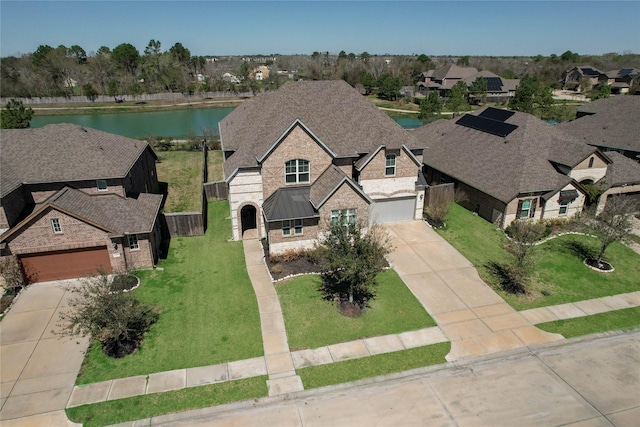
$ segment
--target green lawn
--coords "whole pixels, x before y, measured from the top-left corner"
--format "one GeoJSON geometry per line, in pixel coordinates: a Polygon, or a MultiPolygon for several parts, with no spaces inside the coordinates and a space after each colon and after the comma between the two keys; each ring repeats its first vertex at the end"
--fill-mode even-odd
{"type": "Polygon", "coordinates": [[[591,270],[583,264],[584,252],[593,253],[598,247],[596,239],[587,236],[567,235],[556,238],[536,247],[534,251],[535,262],[529,286],[530,294],[523,296],[516,296],[502,292],[488,265],[492,262],[503,264],[509,262],[509,254],[502,248],[506,239],[503,233],[493,225],[455,204],[447,221],[447,229],[437,231],[478,268],[481,277],[495,289],[510,304],[518,310],[565,303],[640,290],[640,256],[622,244],[614,243],[607,249],[606,258],[616,268],[614,272],[605,274],[591,270]],[[551,294],[546,297],[541,294],[543,290],[551,294]]]}
{"type": "Polygon", "coordinates": [[[634,307],[577,318],[544,323],[535,326],[547,332],[562,334],[565,338],[569,338],[579,336],[608,331],[619,330],[630,330],[640,328],[640,307],[634,307]]]}
{"type": "Polygon", "coordinates": [[[203,156],[201,151],[167,151],[165,152],[157,152],[159,162],[156,165],[158,179],[159,181],[168,183],[168,194],[163,211],[169,213],[176,212],[194,212],[199,211],[202,197],[202,176],[203,156]]]}
{"type": "Polygon", "coordinates": [[[223,171],[222,167],[223,161],[223,154],[221,150],[213,150],[208,152],[208,182],[218,182],[223,180],[223,171]]]}
{"type": "Polygon", "coordinates": [[[71,408],[66,409],[67,417],[77,423],[82,423],[84,427],[109,425],[147,418],[175,412],[196,409],[238,401],[267,396],[266,376],[184,389],[176,391],[146,395],[71,408]]]}
{"type": "Polygon", "coordinates": [[[290,346],[292,350],[312,348],[368,337],[409,331],[437,325],[432,319],[398,276],[394,270],[388,270],[381,273],[378,277],[377,297],[371,304],[371,308],[358,318],[352,318],[341,315],[333,303],[323,300],[317,290],[321,282],[319,275],[307,275],[298,277],[276,285],[282,308],[290,346]]]}
{"type": "Polygon", "coordinates": [[[78,385],[125,377],[183,368],[208,365],[249,358],[263,355],[263,350],[257,301],[245,267],[243,247],[241,242],[228,242],[231,235],[228,201],[209,203],[208,228],[204,236],[172,239],[167,259],[161,261],[159,265],[163,270],[143,271],[137,273],[141,279],[142,285],[135,291],[140,300],[158,305],[163,308],[158,321],[146,335],[142,345],[138,352],[120,359],[109,358],[102,354],[100,344],[93,345],[86,364],[78,381],[78,385]]]}
{"type": "Polygon", "coordinates": [[[301,378],[305,389],[315,388],[340,383],[354,381],[365,378],[393,373],[446,362],[445,357],[450,350],[450,342],[441,343],[407,350],[329,364],[304,368],[296,371],[301,378]]]}

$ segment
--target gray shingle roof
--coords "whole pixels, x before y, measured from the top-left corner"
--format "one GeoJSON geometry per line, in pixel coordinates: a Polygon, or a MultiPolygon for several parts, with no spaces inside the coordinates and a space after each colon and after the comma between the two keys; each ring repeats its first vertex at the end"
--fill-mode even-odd
{"type": "Polygon", "coordinates": [[[125,177],[137,159],[148,146],[147,142],[128,138],[73,124],[52,124],[41,128],[0,130],[0,149],[2,153],[0,164],[1,179],[0,186],[0,195],[4,196],[23,183],[71,182],[76,181],[125,177]]]}
{"type": "Polygon", "coordinates": [[[263,206],[263,210],[268,221],[288,220],[295,219],[310,218],[317,217],[318,213],[313,207],[309,200],[310,186],[303,186],[301,187],[290,187],[280,188],[274,192],[271,196],[264,201],[263,206]]]}
{"type": "Polygon", "coordinates": [[[316,209],[319,209],[343,183],[347,183],[369,203],[371,203],[371,199],[365,194],[359,186],[355,183],[340,169],[334,165],[330,165],[312,185],[310,191],[310,201],[316,209]]]}
{"type": "MultiPolygon", "coordinates": [[[[497,198],[506,203],[513,199],[520,193],[553,191],[570,182],[570,178],[556,170],[554,163],[573,167],[596,150],[556,128],[529,114],[516,112],[504,122],[518,126],[508,136],[502,137],[456,124],[456,120],[440,120],[412,131],[415,137],[426,146],[423,156],[425,164],[497,198]]],[[[480,114],[482,110],[473,114],[480,114]]]]}
{"type": "Polygon", "coordinates": [[[593,114],[581,117],[572,121],[558,124],[559,128],[589,144],[597,146],[640,152],[640,121],[637,116],[640,111],[640,96],[623,95],[598,100],[580,107],[576,111],[593,114]]]}
{"type": "Polygon", "coordinates": [[[258,166],[257,158],[261,158],[283,135],[286,130],[298,120],[337,156],[354,156],[358,153],[366,153],[382,145],[389,147],[399,148],[404,144],[411,148],[418,148],[411,135],[344,81],[311,81],[307,82],[288,82],[275,91],[265,93],[243,103],[219,123],[223,150],[235,152],[224,162],[224,173],[227,181],[238,168],[258,166]]]}
{"type": "Polygon", "coordinates": [[[606,152],[607,156],[614,162],[608,166],[605,182],[608,188],[625,184],[631,185],[634,184],[640,184],[640,164],[625,156],[616,152],[606,152]]]}
{"type": "Polygon", "coordinates": [[[89,195],[81,191],[66,187],[49,199],[47,203],[109,229],[122,234],[147,233],[153,231],[155,220],[159,211],[163,196],[158,194],[144,193],[140,194],[135,198],[124,198],[116,194],[95,196],[89,195]]]}

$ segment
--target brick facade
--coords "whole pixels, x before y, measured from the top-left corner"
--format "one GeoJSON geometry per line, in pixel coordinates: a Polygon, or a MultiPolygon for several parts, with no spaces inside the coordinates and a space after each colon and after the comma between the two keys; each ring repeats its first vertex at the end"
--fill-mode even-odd
{"type": "Polygon", "coordinates": [[[332,162],[332,158],[304,129],[299,126],[295,126],[290,132],[264,161],[261,169],[263,188],[263,199],[267,199],[272,194],[279,188],[287,185],[285,181],[285,163],[290,160],[301,159],[310,161],[310,180],[309,185],[313,183],[329,166],[332,162]]]}
{"type": "Polygon", "coordinates": [[[321,229],[329,224],[331,220],[331,210],[353,209],[357,209],[356,214],[357,221],[367,224],[369,215],[369,202],[359,194],[347,183],[343,183],[326,203],[319,209],[320,219],[319,225],[321,229]]]}

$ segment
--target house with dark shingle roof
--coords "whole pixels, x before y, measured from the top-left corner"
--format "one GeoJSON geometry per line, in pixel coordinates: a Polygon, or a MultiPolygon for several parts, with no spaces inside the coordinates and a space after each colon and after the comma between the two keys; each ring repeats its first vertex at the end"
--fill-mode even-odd
{"type": "Polygon", "coordinates": [[[530,114],[492,108],[486,108],[466,115],[457,120],[440,120],[413,131],[414,137],[423,145],[428,147],[424,152],[424,173],[429,184],[455,183],[457,189],[465,194],[466,199],[462,204],[482,217],[502,227],[508,226],[513,220],[522,218],[539,219],[572,216],[583,208],[586,194],[580,183],[596,183],[605,177],[611,160],[597,149],[530,114]]]}
{"type": "Polygon", "coordinates": [[[156,155],[146,142],[132,139],[72,124],[60,124],[31,129],[2,130],[0,135],[1,161],[0,168],[0,243],[3,255],[9,254],[18,256],[29,281],[42,281],[78,277],[95,273],[100,269],[109,273],[141,268],[152,267],[157,259],[161,239],[158,217],[163,197],[160,193],[155,169],[156,155]]]}
{"type": "Polygon", "coordinates": [[[577,91],[581,89],[581,85],[587,84],[591,87],[597,86],[599,78],[602,73],[600,70],[588,65],[581,65],[583,66],[578,66],[564,72],[562,76],[563,89],[571,90],[575,90],[577,91]]]}
{"type": "Polygon", "coordinates": [[[224,153],[224,176],[229,188],[229,198],[234,240],[250,235],[267,239],[271,251],[276,253],[292,248],[307,248],[313,246],[321,229],[332,221],[361,221],[368,224],[418,219],[422,217],[424,182],[420,178],[422,149],[412,136],[344,81],[317,81],[313,82],[288,82],[276,91],[265,93],[243,103],[220,122],[221,145],[224,153]]]}
{"type": "MultiPolygon", "coordinates": [[[[434,90],[438,91],[439,95],[443,97],[448,96],[450,90],[457,82],[462,81],[470,90],[472,85],[477,78],[484,78],[487,84],[487,92],[481,96],[488,102],[501,102],[506,101],[514,96],[520,81],[519,79],[505,79],[487,70],[479,71],[473,67],[460,67],[454,64],[448,64],[440,68],[422,73],[417,84],[418,90],[423,92],[434,90]]],[[[470,94],[472,100],[478,95],[470,94]]]]}
{"type": "Polygon", "coordinates": [[[561,123],[557,125],[562,130],[580,139],[584,142],[599,148],[605,152],[616,151],[636,161],[640,161],[640,121],[637,116],[640,111],[640,96],[620,95],[599,100],[578,107],[575,120],[561,123]]]}

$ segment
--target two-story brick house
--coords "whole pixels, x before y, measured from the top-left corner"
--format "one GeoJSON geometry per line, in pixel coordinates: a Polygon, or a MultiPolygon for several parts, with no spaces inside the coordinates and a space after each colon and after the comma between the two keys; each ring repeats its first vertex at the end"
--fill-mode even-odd
{"type": "Polygon", "coordinates": [[[70,124],[62,124],[33,129],[2,130],[0,142],[2,150],[0,184],[0,241],[3,254],[14,254],[21,260],[26,276],[32,281],[39,281],[77,277],[95,273],[99,269],[109,272],[152,267],[157,258],[161,238],[158,217],[163,195],[159,194],[155,165],[156,155],[146,142],[70,124]]]}
{"type": "Polygon", "coordinates": [[[412,136],[344,81],[320,81],[316,82],[289,82],[276,91],[267,93],[245,102],[220,122],[221,143],[224,154],[224,175],[229,187],[229,198],[234,240],[249,235],[267,238],[271,252],[280,252],[289,248],[312,247],[324,225],[341,218],[345,221],[360,221],[366,224],[418,219],[422,216],[424,188],[420,173],[422,149],[412,136]]]}

